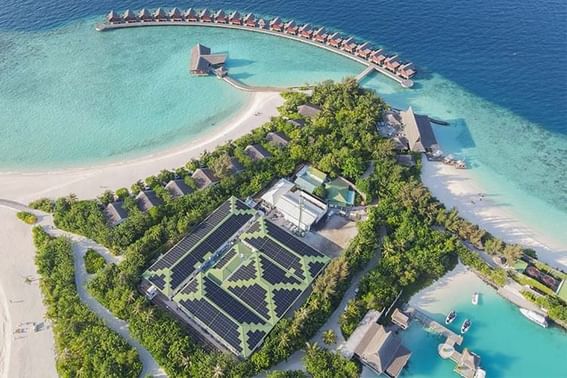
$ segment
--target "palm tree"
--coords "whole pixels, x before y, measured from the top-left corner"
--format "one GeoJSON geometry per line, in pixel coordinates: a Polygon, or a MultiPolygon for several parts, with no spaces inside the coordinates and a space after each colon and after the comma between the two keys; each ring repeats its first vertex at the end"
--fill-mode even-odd
{"type": "Polygon", "coordinates": [[[316,342],[310,343],[311,342],[306,342],[306,345],[305,350],[307,355],[310,355],[315,353],[319,351],[319,347],[317,343],[316,342]]]}
{"type": "Polygon", "coordinates": [[[334,344],[336,341],[336,335],[334,331],[335,330],[329,329],[323,333],[323,337],[322,338],[324,343],[328,345],[334,344]]]}
{"type": "Polygon", "coordinates": [[[222,368],[217,362],[217,364],[214,368],[212,376],[214,378],[220,378],[224,376],[224,373],[222,368]]]}

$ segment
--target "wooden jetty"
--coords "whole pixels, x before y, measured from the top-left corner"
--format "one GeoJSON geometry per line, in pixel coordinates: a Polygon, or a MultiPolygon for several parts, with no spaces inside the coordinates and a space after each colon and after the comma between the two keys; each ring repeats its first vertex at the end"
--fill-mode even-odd
{"type": "Polygon", "coordinates": [[[457,334],[446,327],[435,321],[428,316],[424,313],[419,310],[412,307],[408,307],[405,312],[410,316],[415,319],[419,321],[424,327],[447,338],[446,342],[451,345],[461,345],[463,341],[463,337],[457,334]]]}
{"type": "MultiPolygon", "coordinates": [[[[146,11],[143,18],[128,10],[121,16],[113,11],[109,13],[105,22],[96,25],[96,31],[104,31],[117,29],[147,26],[193,26],[227,28],[241,30],[258,32],[290,39],[328,50],[356,61],[368,68],[356,76],[357,80],[361,80],[375,70],[400,84],[403,88],[411,88],[413,84],[412,78],[415,74],[415,70],[406,68],[412,66],[411,63],[400,64],[393,66],[391,62],[397,60],[397,56],[391,56],[386,59],[376,59],[373,54],[379,50],[380,57],[385,56],[381,49],[370,53],[369,43],[365,42],[358,43],[349,37],[351,49],[343,49],[339,46],[332,43],[331,39],[341,40],[337,32],[331,35],[318,33],[310,33],[305,30],[321,30],[321,28],[313,27],[306,28],[302,25],[294,25],[294,29],[305,31],[300,34],[290,32],[282,26],[287,25],[291,22],[284,23],[278,16],[268,23],[262,19],[250,14],[246,16],[247,22],[227,22],[224,13],[216,12],[217,17],[212,17],[210,13],[205,14],[191,10],[184,13],[176,9],[168,13],[162,11],[154,14],[146,11]],[[275,20],[282,27],[275,27],[275,20]]],[[[234,13],[233,11],[231,20],[234,21],[234,13]]]]}

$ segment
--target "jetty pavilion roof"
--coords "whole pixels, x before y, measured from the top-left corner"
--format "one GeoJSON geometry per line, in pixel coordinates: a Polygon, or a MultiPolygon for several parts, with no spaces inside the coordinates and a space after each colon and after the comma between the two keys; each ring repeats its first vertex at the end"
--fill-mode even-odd
{"type": "Polygon", "coordinates": [[[414,113],[412,107],[409,107],[408,110],[400,112],[401,119],[404,126],[404,130],[410,149],[416,152],[427,152],[437,147],[437,141],[433,132],[429,118],[429,117],[422,115],[418,115],[414,113]]]}
{"type": "Polygon", "coordinates": [[[210,48],[209,48],[199,43],[193,47],[191,51],[191,64],[190,69],[192,72],[207,73],[209,72],[211,68],[215,67],[215,68],[225,63],[227,56],[226,54],[212,54],[210,48]]]}

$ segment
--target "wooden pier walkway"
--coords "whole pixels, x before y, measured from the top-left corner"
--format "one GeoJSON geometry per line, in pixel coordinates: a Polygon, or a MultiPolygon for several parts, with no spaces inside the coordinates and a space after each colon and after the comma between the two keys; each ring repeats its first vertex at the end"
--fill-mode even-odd
{"type": "Polygon", "coordinates": [[[463,341],[463,337],[455,333],[449,329],[437,322],[432,319],[427,315],[419,310],[412,307],[407,307],[406,311],[409,315],[417,320],[426,328],[447,338],[446,344],[453,345],[461,345],[463,341]]]}
{"type": "Polygon", "coordinates": [[[369,65],[365,70],[358,74],[355,78],[356,81],[359,82],[362,80],[371,73],[375,71],[375,67],[374,69],[373,65],[369,65]]]}

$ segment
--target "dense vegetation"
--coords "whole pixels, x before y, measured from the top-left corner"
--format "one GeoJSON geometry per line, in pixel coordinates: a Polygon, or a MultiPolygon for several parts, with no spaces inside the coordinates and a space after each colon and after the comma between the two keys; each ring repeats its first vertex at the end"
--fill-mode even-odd
{"type": "Polygon", "coordinates": [[[306,353],[304,357],[304,362],[307,372],[314,378],[355,378],[359,376],[360,372],[360,368],[358,364],[353,361],[348,360],[341,355],[337,353],[326,350],[319,347],[315,344],[307,344],[306,348],[306,353]]]}
{"type": "Polygon", "coordinates": [[[104,257],[99,254],[99,253],[92,249],[88,249],[84,257],[84,262],[86,270],[88,274],[92,274],[96,273],[104,268],[106,264],[104,257]]]}
{"type": "MultiPolygon", "coordinates": [[[[348,336],[368,309],[381,309],[390,304],[402,289],[404,298],[442,275],[456,263],[457,256],[492,281],[501,284],[505,278],[503,271],[490,269],[483,260],[463,246],[462,239],[493,254],[504,254],[512,262],[522,250],[518,247],[505,245],[486,232],[460,218],[454,210],[447,211],[419,181],[418,167],[408,168],[396,164],[391,142],[377,135],[375,125],[386,106],[374,93],[359,88],[354,80],[338,84],[327,82],[315,88],[310,101],[322,107],[320,115],[301,128],[288,124],[284,117],[299,118],[296,107],[309,99],[302,93],[288,93],[280,116],[250,134],[186,164],[174,172],[166,171],[116,191],[103,193],[98,200],[79,201],[72,195],[54,202],[42,201],[35,206],[53,211],[57,227],[88,236],[125,258],[119,265],[106,265],[89,284],[89,291],[114,314],[130,323],[130,332],[148,349],[170,377],[193,377],[210,376],[213,372],[227,376],[252,376],[291,356],[293,352],[304,347],[340,303],[353,275],[365,266],[383,245],[381,261],[362,280],[357,298],[350,303],[341,320],[342,332],[348,336]],[[358,234],[341,256],[333,260],[316,280],[310,297],[290,318],[282,319],[248,361],[239,362],[223,354],[205,351],[188,337],[181,324],[159,309],[147,303],[136,289],[142,273],[155,258],[165,251],[230,195],[244,198],[258,192],[279,177],[289,176],[301,163],[309,162],[333,178],[340,175],[356,183],[369,202],[379,199],[378,204],[368,209],[368,219],[358,224],[358,234]],[[221,179],[219,185],[173,200],[162,186],[174,176],[181,177],[192,187],[190,172],[201,166],[211,167],[221,179]],[[116,197],[122,199],[129,215],[126,221],[111,229],[105,222],[102,207],[116,197]],[[145,186],[152,188],[165,204],[146,213],[139,212],[133,196],[145,186]],[[244,148],[250,143],[260,143],[273,154],[272,158],[254,162],[245,155],[244,148]],[[290,138],[288,148],[276,148],[265,142],[265,135],[271,131],[281,131],[290,138]],[[231,174],[227,168],[228,155],[236,157],[245,168],[239,175],[231,174]],[[372,160],[374,169],[361,178],[372,160]]],[[[327,376],[317,364],[324,361],[348,377],[357,370],[337,356],[318,350],[307,363],[322,376],[327,376]]]]}
{"type": "Polygon", "coordinates": [[[52,322],[55,337],[57,366],[58,375],[65,377],[138,377],[142,367],[136,351],[131,347],[118,335],[106,327],[102,321],[84,305],[80,301],[75,287],[74,266],[70,241],[62,238],[51,238],[41,228],[37,227],[33,229],[33,239],[37,249],[36,262],[41,279],[41,287],[47,308],[47,315],[52,322]]]}
{"type": "Polygon", "coordinates": [[[16,214],[17,218],[21,220],[26,223],[31,225],[36,223],[37,221],[37,217],[33,214],[28,212],[22,211],[21,211],[16,214]]]}
{"type": "Polygon", "coordinates": [[[526,291],[523,291],[522,294],[531,301],[548,310],[548,316],[552,319],[560,323],[565,327],[567,324],[567,306],[562,300],[557,297],[553,295],[540,296],[536,296],[530,292],[526,291]]]}

